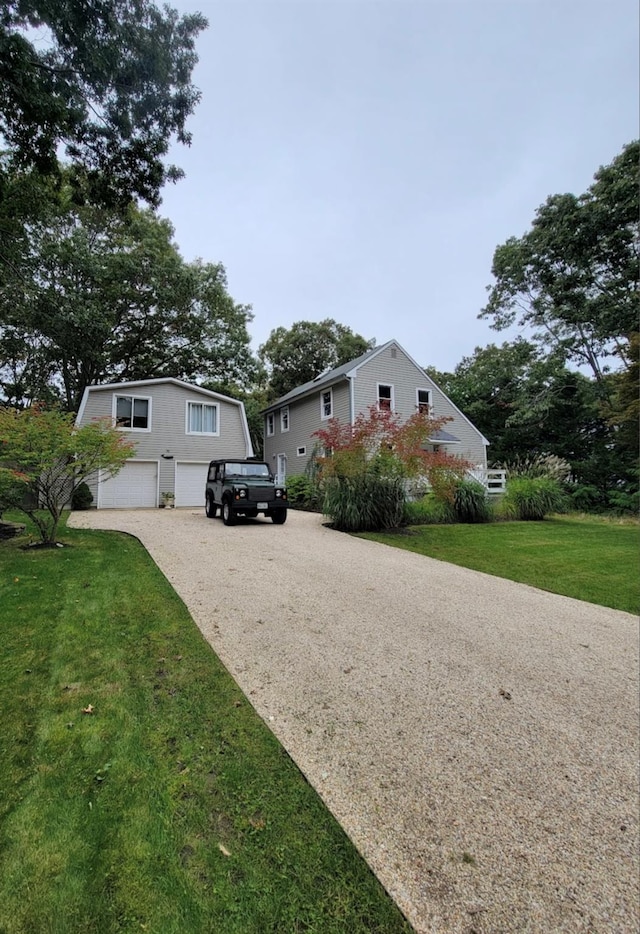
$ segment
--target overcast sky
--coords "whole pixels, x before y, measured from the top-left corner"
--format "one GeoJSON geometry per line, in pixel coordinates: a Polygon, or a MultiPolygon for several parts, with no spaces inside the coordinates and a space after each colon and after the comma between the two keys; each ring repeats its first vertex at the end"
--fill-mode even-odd
{"type": "Polygon", "coordinates": [[[161,213],[172,221],[182,256],[224,263],[231,293],[238,302],[252,304],[255,317],[250,329],[255,349],[275,327],[330,317],[380,344],[395,337],[421,365],[449,371],[476,347],[508,339],[476,316],[484,304],[495,246],[528,230],[537,207],[552,193],[586,191],[598,166],[611,162],[625,143],[638,136],[638,16],[636,0],[294,0],[170,0],[182,12],[202,11],[209,19],[209,29],[198,40],[199,63],[193,78],[203,97],[189,125],[194,135],[191,150],[176,146],[170,157],[186,171],[186,179],[165,189],[161,213]]]}

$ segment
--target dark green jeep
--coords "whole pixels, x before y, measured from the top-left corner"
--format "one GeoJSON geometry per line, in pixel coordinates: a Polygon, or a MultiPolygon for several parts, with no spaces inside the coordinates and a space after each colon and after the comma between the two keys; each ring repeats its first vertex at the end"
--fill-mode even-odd
{"type": "Polygon", "coordinates": [[[215,518],[220,507],[225,525],[235,525],[238,515],[256,518],[259,513],[271,518],[275,524],[284,524],[287,516],[287,495],[285,487],[277,485],[267,463],[248,460],[214,460],[209,465],[205,494],[205,509],[207,517],[215,518]]]}

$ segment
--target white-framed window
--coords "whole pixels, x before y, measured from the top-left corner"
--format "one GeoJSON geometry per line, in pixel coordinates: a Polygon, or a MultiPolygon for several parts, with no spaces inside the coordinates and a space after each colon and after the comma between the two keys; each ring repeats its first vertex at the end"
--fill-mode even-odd
{"type": "Polygon", "coordinates": [[[274,435],[275,431],[275,417],[274,413],[269,413],[266,417],[266,435],[269,437],[274,435]]]}
{"type": "Polygon", "coordinates": [[[151,432],[151,397],[115,394],[113,398],[112,413],[116,427],[122,430],[151,432]]]}
{"type": "Polygon", "coordinates": [[[393,385],[378,383],[377,389],[378,403],[378,409],[383,410],[394,411],[394,389],[393,385]]]}
{"type": "Polygon", "coordinates": [[[214,436],[219,436],[219,430],[218,405],[214,403],[205,403],[201,402],[187,401],[186,408],[186,434],[192,434],[214,436]]]}
{"type": "Polygon", "coordinates": [[[280,429],[282,433],[289,431],[289,417],[289,407],[285,405],[280,411],[280,429]]]}
{"type": "Polygon", "coordinates": [[[306,446],[298,446],[296,452],[297,456],[301,457],[306,455],[306,446]]]}
{"type": "Polygon", "coordinates": [[[427,389],[416,388],[416,407],[418,412],[429,415],[431,412],[431,391],[427,389]]]}
{"type": "Polygon", "coordinates": [[[325,420],[331,418],[333,414],[333,401],[332,388],[321,392],[320,397],[321,419],[325,420]]]}

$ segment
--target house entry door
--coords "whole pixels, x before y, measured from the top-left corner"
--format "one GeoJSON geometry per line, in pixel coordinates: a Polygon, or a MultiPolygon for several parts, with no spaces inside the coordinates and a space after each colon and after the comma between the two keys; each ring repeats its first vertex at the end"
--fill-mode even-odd
{"type": "Polygon", "coordinates": [[[277,465],[276,484],[285,486],[286,481],[286,476],[287,458],[285,454],[278,454],[277,461],[277,465]]]}

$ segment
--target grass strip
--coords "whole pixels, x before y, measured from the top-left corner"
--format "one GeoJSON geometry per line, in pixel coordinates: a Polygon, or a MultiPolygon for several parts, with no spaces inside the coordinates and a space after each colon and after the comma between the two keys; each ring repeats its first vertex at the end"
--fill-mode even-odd
{"type": "Polygon", "coordinates": [[[384,932],[390,934],[412,930],[329,812],[256,713],[198,631],[180,600],[137,540],[117,533],[65,530],[66,548],[24,551],[17,540],[0,544],[0,931],[4,934],[66,934],[147,931],[159,934],[221,931],[240,934],[275,932],[384,932]]]}
{"type": "Polygon", "coordinates": [[[423,525],[386,533],[362,533],[362,537],[563,595],[636,614],[640,611],[640,577],[638,570],[640,551],[640,529],[637,523],[624,523],[588,517],[552,517],[540,522],[499,522],[487,524],[423,525]]]}

